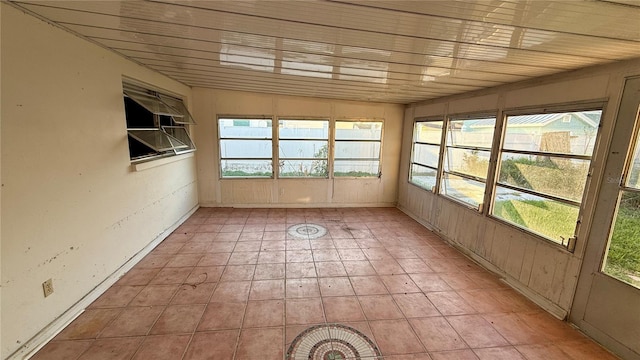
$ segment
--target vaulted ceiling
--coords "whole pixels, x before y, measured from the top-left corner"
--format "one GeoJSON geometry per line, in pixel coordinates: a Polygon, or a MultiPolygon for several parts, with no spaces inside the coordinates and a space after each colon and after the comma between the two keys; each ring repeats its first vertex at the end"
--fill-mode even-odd
{"type": "Polygon", "coordinates": [[[593,65],[640,57],[640,2],[633,0],[600,1],[588,0],[549,1],[541,0],[504,1],[494,0],[456,1],[354,1],[350,0],[302,1],[160,1],[9,1],[14,5],[85,38],[190,86],[355,100],[406,103],[476,90],[593,65]]]}

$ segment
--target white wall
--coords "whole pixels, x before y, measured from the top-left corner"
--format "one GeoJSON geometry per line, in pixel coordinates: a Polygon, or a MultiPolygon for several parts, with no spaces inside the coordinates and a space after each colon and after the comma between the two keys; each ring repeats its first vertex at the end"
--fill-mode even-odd
{"type": "Polygon", "coordinates": [[[395,206],[397,194],[397,179],[401,141],[403,106],[390,104],[355,102],[310,98],[194,88],[193,92],[194,102],[194,115],[199,123],[196,134],[200,205],[205,206],[248,206],[299,207],[310,206],[314,207],[331,206],[395,206]],[[219,172],[219,155],[217,139],[217,119],[218,115],[254,116],[258,115],[292,117],[322,117],[336,119],[384,119],[384,127],[382,151],[382,177],[378,179],[229,179],[220,180],[219,172]]]}
{"type": "Polygon", "coordinates": [[[2,122],[1,143],[2,186],[1,273],[2,359],[7,357],[87,294],[133,256],[197,206],[195,156],[135,173],[130,167],[122,93],[122,76],[128,76],[182,96],[191,96],[189,88],[19,11],[2,2],[1,59],[2,66],[1,113],[2,122]],[[41,283],[49,278],[53,279],[55,293],[44,299],[41,283]]]}
{"type": "Polygon", "coordinates": [[[566,74],[444,99],[411,105],[406,108],[404,122],[404,137],[400,170],[398,207],[403,210],[491,269],[501,274],[510,282],[559,317],[566,316],[572,302],[585,245],[591,223],[598,185],[602,177],[603,163],[610,139],[625,76],[640,74],[640,61],[630,61],[624,63],[582,70],[566,74]],[[413,122],[416,117],[487,111],[494,112],[519,108],[543,107],[556,104],[578,103],[590,101],[607,101],[601,122],[600,143],[594,155],[594,170],[591,185],[584,200],[585,208],[582,224],[579,229],[577,247],[573,253],[547,241],[514,227],[491,218],[408,183],[408,174],[412,138],[413,122]]]}

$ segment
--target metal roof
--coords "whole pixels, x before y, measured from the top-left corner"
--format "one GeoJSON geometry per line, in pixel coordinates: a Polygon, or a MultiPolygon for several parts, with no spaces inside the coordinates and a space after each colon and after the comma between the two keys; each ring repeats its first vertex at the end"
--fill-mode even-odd
{"type": "MultiPolygon", "coordinates": [[[[542,127],[556,121],[560,120],[567,115],[570,115],[572,120],[576,119],[587,124],[592,127],[597,127],[600,119],[601,111],[585,111],[587,112],[565,113],[554,113],[540,114],[526,115],[508,116],[508,125],[524,127],[542,127]]],[[[495,126],[495,119],[481,119],[465,125],[470,128],[493,127],[495,126]]]]}

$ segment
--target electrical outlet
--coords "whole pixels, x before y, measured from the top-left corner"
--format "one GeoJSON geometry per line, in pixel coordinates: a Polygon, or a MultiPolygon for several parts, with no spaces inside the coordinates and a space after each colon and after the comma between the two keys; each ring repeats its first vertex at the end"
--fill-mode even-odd
{"type": "Polygon", "coordinates": [[[53,293],[54,291],[52,280],[51,278],[42,283],[43,290],[44,292],[44,296],[47,297],[53,293]]]}

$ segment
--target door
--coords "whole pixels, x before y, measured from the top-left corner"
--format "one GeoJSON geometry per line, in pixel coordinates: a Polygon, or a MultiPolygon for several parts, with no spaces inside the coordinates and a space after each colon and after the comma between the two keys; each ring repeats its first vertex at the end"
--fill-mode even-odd
{"type": "Polygon", "coordinates": [[[595,212],[595,217],[586,247],[585,255],[570,319],[589,335],[625,359],[640,360],[640,130],[640,122],[638,118],[640,106],[640,78],[631,78],[626,81],[618,113],[614,132],[605,167],[605,177],[601,185],[595,212]]]}

